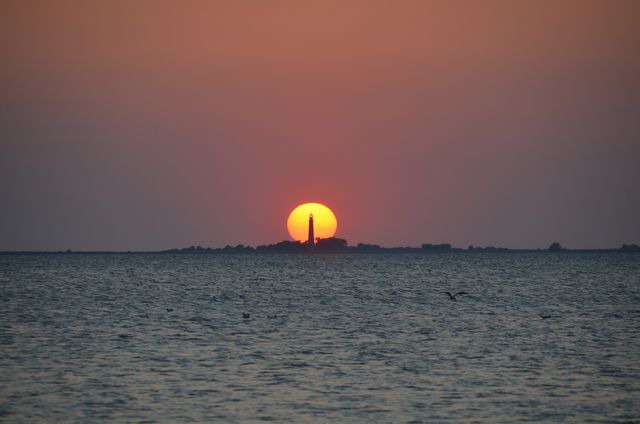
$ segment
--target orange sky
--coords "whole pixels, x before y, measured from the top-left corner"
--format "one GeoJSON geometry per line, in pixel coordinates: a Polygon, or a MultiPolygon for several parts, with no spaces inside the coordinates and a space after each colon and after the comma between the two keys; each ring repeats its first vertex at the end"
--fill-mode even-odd
{"type": "Polygon", "coordinates": [[[0,6],[0,172],[3,206],[0,217],[0,249],[152,249],[191,245],[259,244],[286,239],[286,215],[299,203],[315,201],[327,204],[337,214],[341,238],[390,245],[418,245],[423,242],[542,247],[555,240],[574,247],[612,246],[640,241],[639,137],[640,83],[640,5],[634,1],[440,1],[322,1],[180,1],[90,2],[4,1],[0,6]]]}

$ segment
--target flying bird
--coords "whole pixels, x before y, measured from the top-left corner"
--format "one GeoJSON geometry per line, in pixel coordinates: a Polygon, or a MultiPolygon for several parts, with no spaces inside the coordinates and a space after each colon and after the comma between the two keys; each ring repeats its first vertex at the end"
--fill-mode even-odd
{"type": "Polygon", "coordinates": [[[444,292],[440,292],[446,294],[447,294],[452,301],[457,301],[457,296],[462,295],[468,295],[470,294],[464,291],[461,291],[454,294],[449,293],[451,292],[445,291],[444,292]]]}

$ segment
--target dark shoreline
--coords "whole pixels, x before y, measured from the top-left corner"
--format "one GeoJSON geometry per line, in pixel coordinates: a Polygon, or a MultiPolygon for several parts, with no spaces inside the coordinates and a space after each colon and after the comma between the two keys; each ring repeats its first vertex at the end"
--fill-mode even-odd
{"type": "Polygon", "coordinates": [[[225,248],[207,249],[178,249],[158,251],[38,251],[0,251],[0,256],[23,255],[208,255],[217,255],[244,254],[248,255],[263,254],[321,254],[326,253],[337,254],[422,254],[426,255],[457,254],[529,254],[533,253],[542,254],[554,253],[559,254],[594,253],[640,253],[640,249],[625,249],[621,248],[605,249],[564,249],[560,250],[538,249],[508,249],[504,248],[486,249],[470,249],[454,248],[442,251],[431,251],[420,248],[383,248],[372,250],[365,250],[354,247],[349,247],[345,249],[335,250],[282,250],[260,249],[238,249],[234,247],[229,249],[225,248]]]}

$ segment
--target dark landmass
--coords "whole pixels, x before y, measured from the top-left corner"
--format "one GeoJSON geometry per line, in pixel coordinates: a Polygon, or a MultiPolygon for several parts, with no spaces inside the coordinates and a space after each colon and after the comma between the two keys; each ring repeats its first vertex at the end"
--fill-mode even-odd
{"type": "Polygon", "coordinates": [[[347,240],[339,238],[329,238],[325,239],[317,239],[315,245],[310,245],[306,242],[282,241],[275,244],[261,245],[254,247],[241,244],[234,246],[227,245],[223,248],[215,248],[195,246],[158,251],[73,251],[69,250],[63,251],[1,251],[0,255],[23,254],[215,254],[244,253],[248,254],[267,253],[400,253],[428,254],[435,253],[539,253],[548,252],[561,253],[584,252],[598,252],[623,253],[640,252],[640,246],[636,244],[624,244],[618,248],[592,249],[571,249],[563,247],[557,242],[552,243],[547,249],[514,249],[490,246],[480,247],[471,245],[466,248],[453,247],[449,244],[423,244],[419,247],[383,247],[378,245],[360,243],[354,246],[349,246],[347,240]]]}

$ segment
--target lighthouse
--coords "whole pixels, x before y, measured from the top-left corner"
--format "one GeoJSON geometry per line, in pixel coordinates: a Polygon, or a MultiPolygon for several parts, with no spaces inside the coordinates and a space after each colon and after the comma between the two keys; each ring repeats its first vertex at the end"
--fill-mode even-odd
{"type": "Polygon", "coordinates": [[[315,246],[314,227],[313,214],[309,214],[308,233],[308,244],[311,248],[311,246],[315,246]]]}

